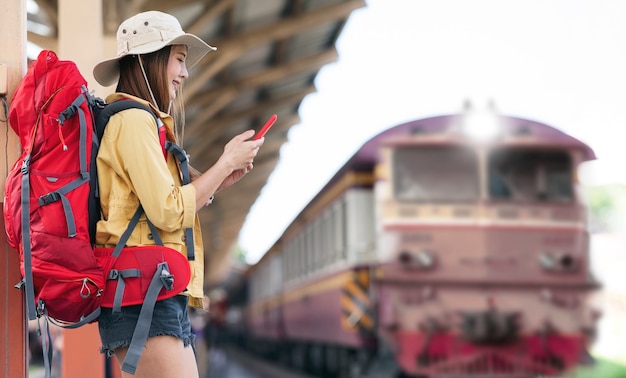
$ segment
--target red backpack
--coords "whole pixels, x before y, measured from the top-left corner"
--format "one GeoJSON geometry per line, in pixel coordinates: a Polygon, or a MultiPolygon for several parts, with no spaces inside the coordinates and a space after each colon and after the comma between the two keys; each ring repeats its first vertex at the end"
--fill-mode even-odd
{"type": "MultiPolygon", "coordinates": [[[[185,289],[190,279],[190,268],[187,259],[177,251],[163,246],[154,227],[153,232],[159,245],[142,247],[124,248],[127,239],[143,214],[141,205],[116,248],[94,248],[95,226],[101,215],[100,211],[95,161],[101,137],[110,115],[129,108],[141,108],[153,114],[160,129],[164,130],[161,121],[144,105],[132,100],[121,100],[108,105],[88,92],[87,83],[74,62],[60,60],[53,51],[43,50],[18,86],[11,102],[9,113],[10,125],[19,137],[23,151],[6,178],[4,214],[8,243],[19,252],[22,281],[16,286],[25,290],[28,319],[43,317],[64,328],[74,328],[96,321],[102,305],[120,311],[122,306],[143,303],[142,313],[151,314],[156,300],[174,296],[185,289]]],[[[130,348],[141,352],[151,323],[149,318],[138,326],[130,348]]],[[[174,144],[167,141],[163,147],[179,159],[185,181],[189,182],[186,153],[174,144]]],[[[139,356],[123,365],[124,370],[133,373],[139,356]]],[[[189,259],[193,258],[193,238],[188,239],[189,259]]]]}

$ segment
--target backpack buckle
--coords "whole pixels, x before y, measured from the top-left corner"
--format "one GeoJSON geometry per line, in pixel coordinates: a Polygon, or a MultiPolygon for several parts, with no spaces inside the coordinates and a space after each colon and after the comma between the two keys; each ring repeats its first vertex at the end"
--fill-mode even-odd
{"type": "Polygon", "coordinates": [[[117,280],[119,276],[119,271],[116,269],[111,269],[109,272],[108,279],[115,280],[117,280]]]}
{"type": "Polygon", "coordinates": [[[38,200],[39,204],[42,206],[55,202],[61,199],[61,195],[57,192],[51,192],[49,193],[41,196],[38,200]]]}
{"type": "Polygon", "coordinates": [[[174,281],[174,277],[170,272],[167,263],[163,263],[163,267],[161,271],[160,278],[161,281],[163,285],[167,290],[171,290],[173,289],[174,281]]]}
{"type": "Polygon", "coordinates": [[[26,156],[23,161],[22,164],[20,171],[23,175],[25,175],[29,173],[30,159],[31,159],[30,154],[26,156]]]}
{"type": "Polygon", "coordinates": [[[39,299],[36,308],[37,316],[39,317],[45,314],[45,303],[43,300],[39,299]]]}

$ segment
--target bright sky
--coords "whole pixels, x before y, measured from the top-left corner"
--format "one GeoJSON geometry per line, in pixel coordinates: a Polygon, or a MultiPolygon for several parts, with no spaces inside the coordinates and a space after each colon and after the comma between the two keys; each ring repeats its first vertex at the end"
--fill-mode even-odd
{"type": "Polygon", "coordinates": [[[590,185],[614,182],[626,183],[623,151],[626,117],[626,0],[369,0],[368,5],[352,14],[338,42],[339,62],[323,67],[316,80],[317,92],[306,97],[300,108],[302,122],[291,129],[288,142],[283,146],[279,163],[248,216],[241,232],[239,241],[250,263],[256,262],[277,239],[292,220],[353,153],[370,138],[384,129],[410,120],[461,111],[463,100],[470,99],[479,105],[493,99],[500,113],[542,121],[567,132],[590,145],[599,159],[582,177],[590,185]]]}

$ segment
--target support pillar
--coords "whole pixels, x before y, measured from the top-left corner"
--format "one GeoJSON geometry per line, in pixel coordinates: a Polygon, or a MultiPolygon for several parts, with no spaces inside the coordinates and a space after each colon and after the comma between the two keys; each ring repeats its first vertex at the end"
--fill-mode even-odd
{"type": "MultiPolygon", "coordinates": [[[[6,234],[3,230],[0,234],[0,245],[4,248],[0,258],[0,376],[22,378],[28,375],[28,356],[27,327],[23,295],[21,291],[14,289],[14,285],[21,280],[21,274],[19,268],[19,257],[17,251],[8,245],[6,238],[6,234]]],[[[3,4],[3,8],[0,14],[0,25],[2,25],[2,38],[0,38],[0,62],[4,67],[0,71],[6,84],[7,91],[6,95],[1,95],[0,116],[0,144],[6,146],[5,153],[0,155],[0,188],[3,202],[6,177],[10,168],[19,156],[20,152],[19,140],[8,124],[8,115],[6,111],[10,103],[13,94],[26,69],[26,6],[25,1],[10,1],[3,4]]],[[[1,227],[4,231],[4,217],[0,221],[1,227]]]]}
{"type": "MultiPolygon", "coordinates": [[[[28,354],[27,327],[24,303],[22,292],[14,289],[14,285],[21,280],[21,274],[19,268],[19,257],[17,251],[8,245],[5,232],[0,232],[0,243],[3,247],[3,252],[0,259],[0,336],[0,376],[21,378],[27,376],[28,362],[28,354]]],[[[11,1],[3,5],[3,10],[0,14],[0,23],[2,27],[3,34],[0,40],[0,63],[7,69],[1,69],[2,76],[0,80],[6,81],[7,94],[0,96],[2,103],[0,107],[0,142],[3,146],[7,146],[5,153],[0,155],[0,169],[2,173],[0,177],[0,185],[3,202],[6,177],[10,168],[19,156],[20,152],[19,140],[8,124],[8,117],[7,110],[14,92],[26,69],[26,12],[25,1],[11,1]]],[[[4,217],[0,221],[2,229],[4,229],[4,217]]]]}

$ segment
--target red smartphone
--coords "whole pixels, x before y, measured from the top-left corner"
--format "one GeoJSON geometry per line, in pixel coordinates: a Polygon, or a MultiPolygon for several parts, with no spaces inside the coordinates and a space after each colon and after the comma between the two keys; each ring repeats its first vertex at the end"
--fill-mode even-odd
{"type": "Polygon", "coordinates": [[[273,114],[264,125],[258,133],[254,136],[253,140],[257,140],[263,137],[265,134],[271,127],[275,122],[277,118],[277,114],[273,114]]]}

